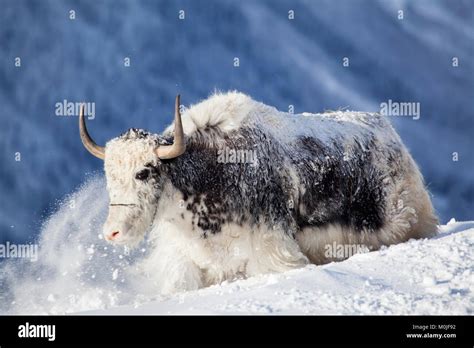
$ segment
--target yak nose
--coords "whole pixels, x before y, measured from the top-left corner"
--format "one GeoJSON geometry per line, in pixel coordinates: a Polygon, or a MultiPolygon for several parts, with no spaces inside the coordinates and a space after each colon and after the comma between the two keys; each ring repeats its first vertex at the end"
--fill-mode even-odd
{"type": "Polygon", "coordinates": [[[120,231],[114,231],[112,232],[108,234],[107,234],[105,238],[109,241],[113,241],[114,240],[120,235],[120,231]]]}

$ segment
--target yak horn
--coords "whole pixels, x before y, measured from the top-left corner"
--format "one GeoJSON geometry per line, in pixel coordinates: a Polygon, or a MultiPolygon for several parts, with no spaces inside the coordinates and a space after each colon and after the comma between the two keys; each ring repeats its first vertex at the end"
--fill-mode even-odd
{"type": "Polygon", "coordinates": [[[84,104],[82,104],[80,109],[79,122],[79,127],[80,135],[82,142],[84,146],[91,154],[100,159],[104,160],[105,156],[105,148],[96,144],[92,139],[89,134],[86,127],[84,116],[84,104]]]}
{"type": "Polygon", "coordinates": [[[157,155],[160,159],[170,159],[175,158],[183,154],[186,148],[182,123],[180,111],[180,95],[176,95],[175,110],[174,133],[174,140],[172,145],[162,145],[157,147],[155,151],[157,155]]]}

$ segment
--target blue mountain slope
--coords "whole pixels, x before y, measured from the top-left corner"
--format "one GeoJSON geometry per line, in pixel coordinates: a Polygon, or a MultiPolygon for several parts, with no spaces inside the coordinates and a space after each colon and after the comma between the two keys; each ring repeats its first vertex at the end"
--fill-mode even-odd
{"type": "Polygon", "coordinates": [[[101,143],[133,126],[159,132],[171,121],[174,95],[179,92],[185,104],[195,103],[215,90],[238,89],[259,100],[285,111],[293,104],[296,112],[313,112],[344,107],[355,110],[380,111],[380,103],[389,100],[421,103],[421,116],[418,121],[408,117],[393,118],[393,122],[422,169],[442,220],[450,218],[470,219],[474,210],[473,155],[474,112],[472,102],[474,94],[474,4],[469,1],[320,1],[146,1],[47,1],[0,0],[0,179],[0,240],[27,240],[35,237],[43,216],[51,211],[55,202],[83,182],[87,173],[101,170],[102,163],[83,150],[78,135],[76,117],[56,117],[54,104],[63,100],[96,102],[96,118],[90,121],[91,133],[101,143]],[[342,67],[343,56],[350,59],[350,67],[342,67]],[[459,57],[459,67],[452,67],[452,57],[459,57]],[[131,58],[131,67],[124,67],[124,57],[131,58]],[[185,20],[178,19],[179,10],[185,10],[185,20]],[[21,57],[21,67],[15,67],[15,57],[21,57]],[[294,10],[295,19],[288,19],[288,10],[294,10]],[[397,19],[399,9],[404,11],[404,20],[397,19]],[[458,152],[459,161],[452,161],[453,152],[458,152]],[[70,20],[70,10],[75,11],[76,19],[70,20]],[[21,161],[15,161],[16,152],[21,152],[21,161]],[[236,56],[241,66],[233,67],[236,56]]]}

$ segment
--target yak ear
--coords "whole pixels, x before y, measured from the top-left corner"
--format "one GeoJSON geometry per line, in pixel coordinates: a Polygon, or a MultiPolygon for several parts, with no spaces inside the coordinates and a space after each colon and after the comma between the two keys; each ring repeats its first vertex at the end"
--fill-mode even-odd
{"type": "Polygon", "coordinates": [[[177,95],[175,102],[175,109],[174,132],[174,139],[172,145],[164,145],[158,146],[155,150],[156,155],[161,159],[170,159],[175,158],[181,155],[185,152],[186,148],[184,134],[181,117],[180,110],[180,95],[177,95]]]}

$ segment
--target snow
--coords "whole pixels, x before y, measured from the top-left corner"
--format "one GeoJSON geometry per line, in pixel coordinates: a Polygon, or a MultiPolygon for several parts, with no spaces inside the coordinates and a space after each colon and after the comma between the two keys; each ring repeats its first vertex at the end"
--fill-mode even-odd
{"type": "Polygon", "coordinates": [[[415,314],[422,315],[473,314],[474,304],[473,250],[474,244],[474,222],[454,222],[442,227],[440,235],[430,240],[413,240],[378,251],[364,254],[358,254],[345,261],[321,266],[310,265],[305,268],[287,272],[283,274],[272,274],[226,283],[195,291],[175,295],[165,299],[136,306],[123,306],[100,311],[85,312],[88,314],[353,314],[415,314]]]}
{"type": "Polygon", "coordinates": [[[354,255],[346,261],[319,266],[314,265],[282,274],[274,274],[239,280],[195,291],[165,297],[156,295],[156,284],[141,275],[136,268],[137,261],[147,257],[146,241],[136,249],[128,250],[108,245],[101,237],[100,231],[106,215],[108,202],[103,175],[94,175],[74,193],[65,198],[41,228],[37,261],[13,259],[0,263],[0,314],[64,314],[68,313],[93,314],[473,314],[474,302],[473,252],[474,248],[474,222],[456,222],[453,218],[446,226],[441,226],[439,235],[429,240],[413,240],[377,251],[354,255]]]}

